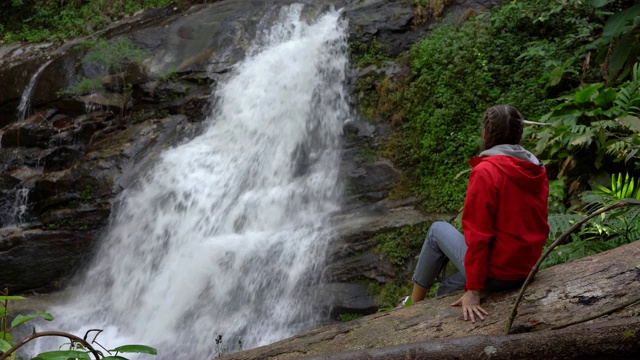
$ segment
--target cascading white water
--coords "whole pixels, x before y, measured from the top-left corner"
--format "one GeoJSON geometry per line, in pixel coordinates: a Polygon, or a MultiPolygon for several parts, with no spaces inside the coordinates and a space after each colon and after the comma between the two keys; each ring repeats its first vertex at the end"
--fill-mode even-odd
{"type": "Polygon", "coordinates": [[[161,359],[206,359],[213,355],[216,335],[223,335],[231,347],[241,337],[244,348],[259,346],[282,339],[314,324],[314,312],[309,289],[319,277],[328,240],[332,235],[328,222],[329,215],[336,210],[339,196],[338,173],[342,125],[349,115],[344,84],[347,63],[345,26],[338,11],[329,11],[310,24],[301,20],[302,5],[292,5],[281,10],[279,24],[264,32],[257,43],[263,45],[237,67],[234,74],[217,92],[216,109],[209,118],[210,126],[203,135],[164,153],[152,171],[144,176],[135,188],[124,192],[97,257],[69,303],[50,310],[58,320],[51,328],[63,325],[77,334],[91,327],[106,329],[99,339],[113,347],[126,343],[141,343],[157,347],[161,359]]]}
{"type": "Polygon", "coordinates": [[[15,190],[15,198],[13,206],[13,210],[12,214],[13,224],[18,224],[23,221],[23,217],[28,207],[28,199],[29,189],[25,188],[15,190]]]}
{"type": "Polygon", "coordinates": [[[49,60],[41,65],[34,74],[31,78],[29,83],[23,92],[19,105],[17,109],[17,121],[20,122],[24,120],[28,112],[31,98],[37,79],[42,72],[53,60],[49,60]]]}
{"type": "Polygon", "coordinates": [[[24,216],[28,208],[28,199],[29,189],[25,188],[21,188],[3,191],[1,195],[7,200],[0,202],[0,228],[5,227],[17,226],[24,221],[24,216]]]}

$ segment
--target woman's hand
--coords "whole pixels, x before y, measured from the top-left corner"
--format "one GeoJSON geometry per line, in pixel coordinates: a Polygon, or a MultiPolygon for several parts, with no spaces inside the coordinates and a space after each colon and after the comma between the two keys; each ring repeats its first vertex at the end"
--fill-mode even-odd
{"type": "Polygon", "coordinates": [[[453,306],[462,306],[464,320],[466,321],[470,318],[472,323],[475,323],[475,315],[477,315],[480,320],[484,320],[484,316],[489,314],[483,308],[479,306],[480,300],[480,290],[467,290],[461,298],[455,302],[450,305],[453,306]]]}

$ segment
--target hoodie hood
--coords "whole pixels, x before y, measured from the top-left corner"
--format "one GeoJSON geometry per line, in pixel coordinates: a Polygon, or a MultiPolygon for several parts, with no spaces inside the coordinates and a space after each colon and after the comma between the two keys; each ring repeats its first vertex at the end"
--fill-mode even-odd
{"type": "Polygon", "coordinates": [[[546,171],[542,162],[531,153],[519,145],[502,144],[493,147],[482,152],[479,157],[475,157],[468,163],[472,166],[475,167],[482,163],[487,162],[495,166],[499,171],[503,173],[520,188],[531,192],[539,190],[547,181],[546,171]]]}
{"type": "Polygon", "coordinates": [[[502,145],[497,145],[489,149],[482,152],[479,156],[482,157],[500,155],[504,155],[531,162],[536,165],[543,166],[542,162],[538,159],[530,152],[524,149],[521,145],[501,144],[502,145]]]}

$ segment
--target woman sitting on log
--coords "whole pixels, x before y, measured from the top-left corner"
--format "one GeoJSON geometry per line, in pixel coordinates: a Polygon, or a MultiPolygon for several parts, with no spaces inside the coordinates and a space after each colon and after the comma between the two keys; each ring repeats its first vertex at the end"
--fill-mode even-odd
{"type": "MultiPolygon", "coordinates": [[[[480,305],[480,290],[498,291],[520,287],[540,256],[549,233],[547,200],[548,192],[548,181],[543,164],[532,154],[519,145],[523,131],[523,117],[516,109],[508,105],[497,105],[486,110],[483,116],[482,152],[468,163],[472,166],[462,217],[463,235],[448,222],[436,222],[431,225],[422,248],[413,278],[414,285],[411,297],[411,304],[423,300],[448,258],[459,271],[439,284],[436,295],[441,295],[465,288],[465,294],[451,306],[462,306],[464,320],[471,320],[474,324],[476,316],[482,320],[488,313],[480,305]]],[[[402,303],[407,304],[408,296],[402,303]]]]}

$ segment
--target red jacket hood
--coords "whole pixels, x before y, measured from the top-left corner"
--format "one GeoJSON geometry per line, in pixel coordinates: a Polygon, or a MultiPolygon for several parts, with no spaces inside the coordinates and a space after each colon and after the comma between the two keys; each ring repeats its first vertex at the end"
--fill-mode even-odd
{"type": "Polygon", "coordinates": [[[473,168],[483,163],[489,163],[504,174],[520,188],[529,192],[534,191],[538,192],[543,183],[547,181],[545,168],[541,165],[537,165],[529,161],[523,160],[507,155],[496,155],[492,156],[484,156],[472,158],[469,163],[473,168]]]}

